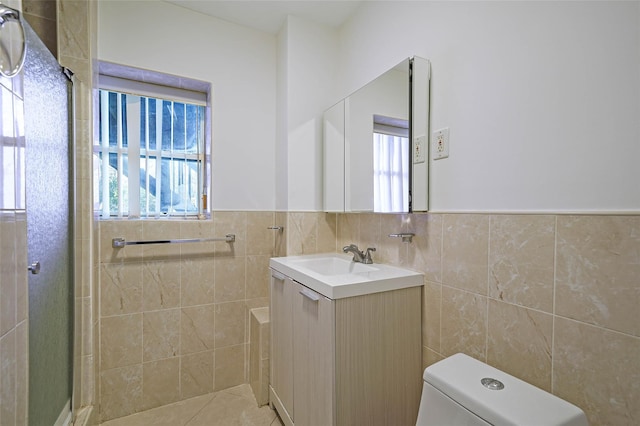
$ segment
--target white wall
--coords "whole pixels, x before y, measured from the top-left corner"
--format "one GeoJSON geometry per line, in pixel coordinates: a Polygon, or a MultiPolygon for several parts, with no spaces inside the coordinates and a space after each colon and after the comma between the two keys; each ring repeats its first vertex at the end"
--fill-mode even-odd
{"type": "Polygon", "coordinates": [[[431,163],[430,210],[438,211],[640,211],[640,205],[640,14],[638,2],[365,2],[340,32],[341,98],[408,56],[418,55],[431,60],[431,131],[449,126],[451,139],[450,158],[431,163]]]}
{"type": "Polygon", "coordinates": [[[277,37],[277,89],[276,144],[275,162],[276,196],[276,211],[288,211],[288,205],[288,105],[287,101],[288,59],[288,26],[284,25],[277,37]]]}
{"type": "Polygon", "coordinates": [[[279,45],[287,50],[279,52],[279,56],[287,56],[281,63],[287,68],[278,71],[286,75],[286,87],[279,91],[279,96],[286,96],[286,116],[278,118],[286,121],[286,140],[288,156],[287,173],[287,210],[292,211],[321,211],[323,207],[322,124],[322,112],[338,100],[335,90],[335,68],[338,45],[337,33],[335,29],[290,16],[281,32],[281,36],[287,39],[279,45]]]}
{"type": "Polygon", "coordinates": [[[213,104],[212,205],[215,210],[275,210],[276,68],[276,36],[233,24],[160,1],[100,1],[99,8],[98,58],[103,60],[211,82],[213,89],[213,104]]]}
{"type": "Polygon", "coordinates": [[[157,1],[134,2],[102,1],[99,10],[99,59],[211,81],[214,88],[213,209],[282,210],[322,210],[321,111],[409,56],[418,55],[431,60],[431,130],[449,126],[451,139],[450,158],[431,163],[430,209],[434,211],[640,211],[640,119],[640,17],[639,2],[364,2],[352,19],[339,31],[290,17],[279,38],[157,1]]]}

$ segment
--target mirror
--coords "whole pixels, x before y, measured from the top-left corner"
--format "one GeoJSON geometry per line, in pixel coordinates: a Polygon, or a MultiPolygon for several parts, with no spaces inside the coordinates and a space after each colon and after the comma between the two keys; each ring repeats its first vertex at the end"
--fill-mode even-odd
{"type": "Polygon", "coordinates": [[[414,57],[405,60],[324,112],[324,210],[334,212],[363,212],[402,213],[427,210],[428,168],[427,150],[428,146],[429,62],[425,59],[414,57]]]}

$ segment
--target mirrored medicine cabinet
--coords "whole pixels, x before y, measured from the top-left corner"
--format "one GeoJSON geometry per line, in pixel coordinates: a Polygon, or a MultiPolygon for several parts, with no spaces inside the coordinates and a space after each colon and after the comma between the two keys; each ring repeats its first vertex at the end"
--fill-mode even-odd
{"type": "Polygon", "coordinates": [[[324,210],[328,212],[359,212],[402,213],[428,210],[428,134],[430,65],[428,60],[414,56],[405,60],[324,112],[324,210]]]}

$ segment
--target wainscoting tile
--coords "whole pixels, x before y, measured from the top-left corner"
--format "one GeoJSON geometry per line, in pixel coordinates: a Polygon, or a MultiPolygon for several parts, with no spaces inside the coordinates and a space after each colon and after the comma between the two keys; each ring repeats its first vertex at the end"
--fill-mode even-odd
{"type": "Polygon", "coordinates": [[[101,371],[101,385],[100,394],[101,398],[99,406],[100,412],[100,419],[104,421],[133,414],[142,410],[142,364],[138,364],[125,367],[106,370],[101,371]]]}
{"type": "Polygon", "coordinates": [[[180,352],[180,333],[181,329],[180,325],[181,313],[180,309],[171,309],[143,313],[143,362],[152,361],[178,356],[180,352]]]}
{"type": "Polygon", "coordinates": [[[287,224],[288,220],[288,213],[284,212],[275,212],[275,221],[274,226],[280,226],[284,228],[281,232],[279,231],[275,231],[275,236],[274,251],[273,256],[279,257],[287,255],[287,250],[288,228],[287,224]]]}
{"type": "Polygon", "coordinates": [[[380,244],[375,255],[376,262],[385,263],[398,266],[402,266],[407,256],[408,248],[408,244],[403,242],[400,238],[389,237],[389,234],[401,233],[407,230],[407,226],[409,215],[389,214],[383,214],[381,218],[380,244]]]}
{"type": "Polygon", "coordinates": [[[0,337],[15,327],[17,316],[17,289],[18,285],[17,280],[17,262],[16,239],[17,241],[15,215],[12,213],[0,213],[4,217],[0,217],[0,258],[2,261],[0,263],[0,337]]]}
{"type": "MultiPolygon", "coordinates": [[[[214,231],[214,225],[213,220],[200,220],[194,221],[192,220],[180,221],[179,235],[181,239],[208,239],[217,237],[214,231]]],[[[183,259],[186,258],[192,258],[207,257],[212,259],[214,254],[214,242],[200,242],[194,243],[180,244],[180,253],[183,259]]]]}
{"type": "Polygon", "coordinates": [[[545,311],[551,313],[553,309],[553,289],[555,245],[555,217],[540,215],[496,215],[491,217],[491,225],[489,259],[489,294],[492,298],[545,311]]]}
{"type": "Polygon", "coordinates": [[[143,284],[143,310],[147,311],[163,309],[175,308],[180,306],[180,275],[181,275],[179,258],[174,260],[161,262],[147,262],[143,264],[143,272],[142,276],[143,284]]]}
{"type": "Polygon", "coordinates": [[[338,252],[342,252],[342,247],[359,241],[359,227],[360,221],[359,219],[360,215],[354,214],[338,214],[337,217],[338,240],[337,248],[338,252]]]}
{"type": "Polygon", "coordinates": [[[336,243],[337,239],[337,214],[333,213],[317,213],[317,252],[320,253],[336,252],[338,248],[336,243]]]}
{"type": "Polygon", "coordinates": [[[17,376],[16,337],[16,330],[13,329],[0,337],[0,418],[3,424],[15,424],[16,418],[17,397],[16,388],[17,376]]]}
{"type": "Polygon", "coordinates": [[[246,342],[245,334],[246,330],[246,324],[247,310],[245,302],[234,302],[215,304],[215,348],[217,349],[222,347],[241,344],[246,342]]]}
{"type": "Polygon", "coordinates": [[[102,318],[100,326],[101,366],[103,370],[142,363],[142,314],[137,314],[125,315],[102,318]]]}
{"type": "Polygon", "coordinates": [[[188,258],[181,260],[180,267],[181,291],[181,306],[185,307],[197,305],[210,304],[215,302],[215,261],[211,258],[188,258]]]}
{"type": "Polygon", "coordinates": [[[489,216],[485,215],[457,214],[446,214],[444,218],[443,232],[442,275],[442,283],[457,288],[483,295],[487,295],[488,279],[488,253],[489,231],[489,216]]]}
{"type": "Polygon", "coordinates": [[[216,310],[214,304],[182,308],[181,313],[181,355],[210,350],[214,349],[214,341],[216,321],[216,310]]]}
{"type": "Polygon", "coordinates": [[[16,380],[16,406],[15,410],[16,418],[16,425],[27,425],[29,399],[28,396],[28,365],[29,361],[27,356],[28,352],[29,339],[28,332],[28,321],[24,321],[17,325],[15,332],[16,334],[16,362],[15,366],[16,380]]]}
{"type": "Polygon", "coordinates": [[[181,396],[184,399],[213,392],[213,385],[214,351],[207,351],[181,356],[180,374],[181,396]]]}
{"type": "Polygon", "coordinates": [[[449,356],[461,352],[485,362],[487,323],[487,297],[442,285],[442,308],[441,341],[442,355],[449,356]]]}
{"type": "MultiPolygon", "coordinates": [[[[142,221],[143,236],[144,240],[152,241],[157,240],[180,239],[180,222],[169,220],[154,220],[152,221],[142,221]]],[[[179,258],[182,244],[151,244],[142,246],[142,252],[145,260],[163,260],[179,258]]]]}
{"type": "Polygon", "coordinates": [[[640,337],[640,279],[640,216],[558,216],[558,246],[556,282],[556,314],[630,334],[640,337]]]}
{"type": "Polygon", "coordinates": [[[441,314],[442,292],[442,285],[440,284],[426,281],[423,291],[423,310],[422,314],[423,320],[422,325],[423,341],[423,345],[437,352],[441,352],[441,314]]]}
{"type": "Polygon", "coordinates": [[[408,255],[405,264],[407,268],[423,272],[427,281],[442,283],[442,261],[443,215],[419,214],[412,214],[409,226],[409,232],[416,233],[411,243],[407,243],[408,255]]]}
{"type": "Polygon", "coordinates": [[[247,256],[246,263],[246,298],[249,299],[260,298],[269,296],[269,261],[270,257],[267,255],[258,255],[254,256],[247,256]]]}
{"type": "Polygon", "coordinates": [[[246,256],[238,257],[223,258],[215,259],[215,282],[214,299],[215,303],[230,302],[244,300],[246,297],[245,285],[246,279],[246,256]]]}
{"type": "Polygon", "coordinates": [[[269,229],[274,223],[274,212],[247,212],[247,227],[246,236],[247,240],[246,255],[271,255],[274,247],[274,240],[277,231],[269,229]]]}
{"type": "Polygon", "coordinates": [[[552,315],[499,301],[489,299],[487,358],[487,363],[497,368],[551,393],[551,367],[552,359],[551,355],[553,320],[552,315]]]}
{"type": "Polygon", "coordinates": [[[309,254],[313,254],[317,252],[317,218],[315,214],[300,212],[291,212],[288,217],[287,232],[288,240],[287,247],[287,255],[289,256],[309,254]]]}
{"type": "Polygon", "coordinates": [[[640,338],[631,336],[556,316],[555,320],[553,381],[554,385],[554,394],[575,404],[584,410],[591,425],[640,425],[640,338]]]}
{"type": "Polygon", "coordinates": [[[60,8],[59,16],[63,18],[65,22],[58,25],[59,31],[58,37],[60,45],[65,47],[63,51],[61,47],[61,52],[78,59],[89,59],[88,45],[85,41],[89,39],[88,24],[88,11],[89,3],[78,1],[65,0],[60,2],[59,6],[60,8]]]}
{"type": "Polygon", "coordinates": [[[245,354],[246,348],[245,344],[223,347],[215,350],[215,359],[214,382],[215,390],[221,390],[247,382],[246,374],[245,358],[248,354],[245,354]]]}
{"type": "MultiPolygon", "coordinates": [[[[381,234],[382,230],[381,228],[382,224],[381,215],[377,214],[369,214],[365,213],[359,215],[359,227],[357,240],[352,242],[355,242],[363,252],[367,247],[373,247],[377,249],[381,246],[381,242],[382,238],[381,234]]],[[[372,257],[377,260],[377,251],[372,253],[372,257]]]]}
{"type": "Polygon", "coordinates": [[[143,239],[143,235],[141,223],[136,221],[118,220],[101,220],[96,223],[98,223],[100,235],[100,245],[99,249],[100,257],[100,262],[106,262],[113,263],[125,261],[140,261],[142,256],[142,246],[137,245],[120,248],[112,248],[112,238],[123,238],[127,241],[138,241],[143,239]]]}
{"type": "Polygon", "coordinates": [[[217,211],[213,213],[214,230],[216,238],[225,236],[227,234],[236,234],[236,240],[234,243],[220,242],[215,243],[215,257],[246,256],[247,240],[247,212],[221,211],[217,211]]]}
{"type": "Polygon", "coordinates": [[[141,263],[111,263],[101,265],[101,275],[100,300],[101,316],[105,317],[115,315],[120,315],[142,312],[143,272],[143,268],[141,263]]]}
{"type": "Polygon", "coordinates": [[[171,358],[169,359],[155,361],[143,364],[143,409],[146,410],[175,402],[180,399],[180,362],[179,358],[171,358]]]}

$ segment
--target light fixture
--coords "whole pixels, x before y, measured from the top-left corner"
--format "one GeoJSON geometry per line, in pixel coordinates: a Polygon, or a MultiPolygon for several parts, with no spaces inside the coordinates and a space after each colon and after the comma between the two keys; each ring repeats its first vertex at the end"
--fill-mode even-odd
{"type": "Polygon", "coordinates": [[[20,16],[20,12],[7,6],[0,4],[0,75],[7,77],[12,77],[19,73],[23,65],[26,52],[26,44],[24,28],[20,16]]]}

